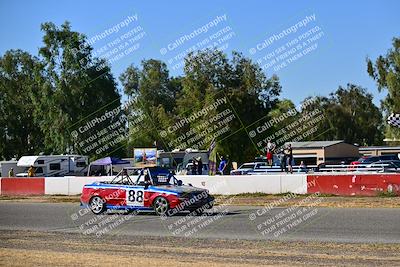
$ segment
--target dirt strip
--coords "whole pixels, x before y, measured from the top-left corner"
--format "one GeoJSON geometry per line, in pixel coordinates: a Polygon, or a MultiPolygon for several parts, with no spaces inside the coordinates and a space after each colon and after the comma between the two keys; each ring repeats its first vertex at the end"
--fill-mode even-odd
{"type": "Polygon", "coordinates": [[[0,230],[0,266],[75,266],[79,265],[96,266],[113,266],[124,265],[139,266],[143,264],[156,264],[160,266],[265,266],[273,265],[286,266],[378,266],[397,266],[400,261],[400,244],[352,244],[305,242],[258,241],[236,240],[214,240],[183,238],[172,238],[129,236],[110,236],[99,238],[85,236],[78,234],[47,232],[13,231],[0,230]]]}

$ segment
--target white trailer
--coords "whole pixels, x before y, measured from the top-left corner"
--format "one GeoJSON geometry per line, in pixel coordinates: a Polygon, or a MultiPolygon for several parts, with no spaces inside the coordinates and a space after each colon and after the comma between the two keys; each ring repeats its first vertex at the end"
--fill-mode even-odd
{"type": "Polygon", "coordinates": [[[53,177],[69,175],[83,175],[87,172],[88,160],[88,156],[74,155],[41,155],[39,156],[24,156],[19,159],[17,165],[19,167],[24,167],[24,171],[17,174],[17,177],[27,177],[30,166],[33,166],[35,170],[35,177],[53,177]]]}
{"type": "Polygon", "coordinates": [[[17,165],[17,161],[15,160],[11,160],[9,161],[0,161],[0,177],[8,177],[9,171],[12,167],[13,169],[14,175],[20,172],[23,172],[24,170],[24,168],[22,167],[18,167],[17,165]]]}

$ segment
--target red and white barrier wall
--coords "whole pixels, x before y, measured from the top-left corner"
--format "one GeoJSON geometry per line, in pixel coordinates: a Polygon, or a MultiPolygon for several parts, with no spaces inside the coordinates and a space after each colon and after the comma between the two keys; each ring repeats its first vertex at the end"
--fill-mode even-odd
{"type": "MultiPolygon", "coordinates": [[[[220,176],[206,176],[201,175],[191,176],[177,176],[177,178],[182,180],[184,184],[191,184],[196,187],[208,189],[211,194],[229,194],[252,193],[256,193],[260,192],[264,193],[275,194],[289,192],[304,194],[307,192],[307,178],[305,174],[294,174],[292,175],[266,175],[220,176]]],[[[84,185],[97,181],[108,181],[114,177],[56,177],[36,178],[2,178],[0,182],[1,195],[53,195],[57,194],[64,195],[73,195],[80,194],[84,185]]]]}
{"type": "Polygon", "coordinates": [[[1,178],[0,184],[1,195],[45,195],[45,178],[1,178]]]}
{"type": "Polygon", "coordinates": [[[314,193],[319,192],[325,194],[329,194],[347,196],[375,196],[382,192],[392,192],[400,196],[400,174],[396,174],[339,174],[309,175],[307,176],[308,188],[307,193],[314,193]]]}
{"type": "MultiPolygon", "coordinates": [[[[315,174],[311,175],[303,174],[290,174],[254,175],[232,176],[207,176],[199,175],[177,176],[177,178],[182,180],[184,184],[191,184],[196,187],[208,189],[211,194],[229,194],[252,193],[260,193],[277,194],[290,192],[300,194],[306,194],[317,193],[350,196],[358,195],[363,196],[374,196],[382,192],[393,192],[400,196],[400,174],[369,174],[365,173],[349,174],[330,174],[315,174]]],[[[56,177],[36,178],[0,178],[0,189],[1,195],[73,195],[80,194],[84,185],[97,181],[109,181],[114,177],[56,177]]]]}
{"type": "Polygon", "coordinates": [[[274,175],[245,175],[223,176],[211,176],[199,175],[177,176],[177,178],[182,180],[184,184],[191,184],[196,187],[208,189],[211,194],[224,194],[257,193],[277,194],[291,192],[301,194],[307,194],[307,174],[278,175],[272,174],[274,175]]]}
{"type": "Polygon", "coordinates": [[[91,183],[95,181],[109,181],[114,177],[74,177],[52,177],[42,178],[38,177],[30,178],[0,178],[0,189],[1,195],[54,195],[58,194],[63,195],[73,195],[80,194],[84,185],[91,183]]]}
{"type": "Polygon", "coordinates": [[[96,181],[109,181],[113,179],[113,177],[107,176],[101,177],[103,176],[91,177],[75,177],[72,176],[68,177],[51,177],[45,179],[45,194],[52,195],[56,194],[69,195],[73,195],[80,194],[84,185],[89,184],[96,181]]]}

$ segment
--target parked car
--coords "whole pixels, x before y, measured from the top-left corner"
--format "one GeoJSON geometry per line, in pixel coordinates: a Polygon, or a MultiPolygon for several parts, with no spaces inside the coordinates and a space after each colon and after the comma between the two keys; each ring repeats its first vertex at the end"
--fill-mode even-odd
{"type": "Polygon", "coordinates": [[[364,164],[362,165],[370,164],[374,162],[386,160],[399,160],[399,159],[398,155],[394,154],[387,154],[389,155],[373,156],[364,156],[360,158],[356,161],[351,162],[351,165],[357,165],[364,164]]]}
{"type": "Polygon", "coordinates": [[[190,185],[185,185],[173,175],[165,168],[154,167],[143,169],[135,181],[132,180],[129,174],[129,168],[125,168],[110,182],[95,182],[84,186],[81,197],[81,204],[88,207],[96,215],[104,212],[108,209],[114,209],[131,211],[132,210],[153,210],[157,214],[163,216],[170,216],[182,211],[189,211],[199,215],[203,213],[205,209],[209,209],[213,207],[214,197],[209,194],[208,190],[194,187],[190,185]]]}
{"type": "Polygon", "coordinates": [[[366,168],[373,169],[375,169],[380,172],[398,172],[396,171],[400,170],[400,160],[381,160],[376,162],[375,162],[366,166],[366,168]]]}
{"type": "Polygon", "coordinates": [[[239,168],[230,172],[231,175],[244,175],[261,168],[267,166],[267,162],[254,162],[250,163],[246,163],[242,164],[239,168]]]}

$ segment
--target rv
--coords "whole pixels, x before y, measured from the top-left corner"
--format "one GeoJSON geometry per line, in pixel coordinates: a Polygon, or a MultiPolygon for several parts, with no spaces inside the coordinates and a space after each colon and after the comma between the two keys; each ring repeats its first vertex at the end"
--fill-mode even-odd
{"type": "Polygon", "coordinates": [[[36,177],[55,177],[69,175],[83,175],[87,172],[88,160],[88,156],[74,155],[42,155],[38,156],[22,156],[18,161],[17,166],[25,168],[23,172],[16,175],[18,177],[28,177],[28,170],[32,165],[34,169],[36,177]]]}

